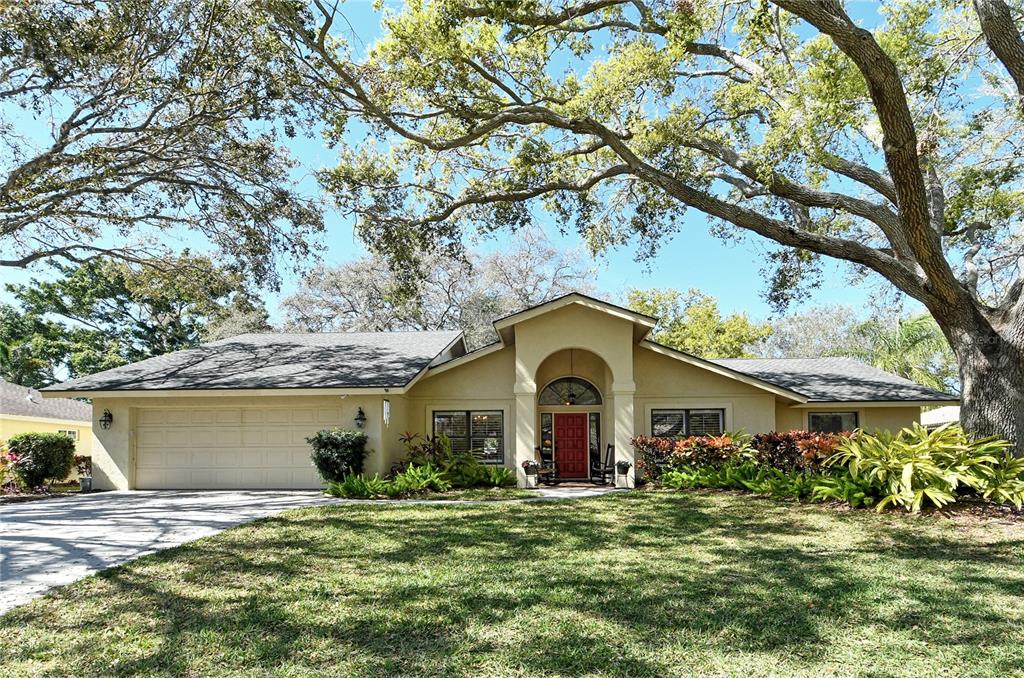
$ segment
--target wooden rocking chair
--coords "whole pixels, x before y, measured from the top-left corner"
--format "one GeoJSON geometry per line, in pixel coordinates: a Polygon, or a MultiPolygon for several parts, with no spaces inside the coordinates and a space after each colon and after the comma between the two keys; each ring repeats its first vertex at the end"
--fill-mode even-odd
{"type": "Polygon", "coordinates": [[[591,482],[604,485],[609,483],[609,477],[614,478],[614,444],[608,443],[606,450],[606,454],[602,463],[601,461],[591,466],[591,482]]]}

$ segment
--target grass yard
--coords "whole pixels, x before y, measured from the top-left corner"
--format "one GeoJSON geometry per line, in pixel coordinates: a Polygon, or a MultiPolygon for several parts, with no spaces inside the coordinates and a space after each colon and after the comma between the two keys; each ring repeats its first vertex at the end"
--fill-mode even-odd
{"type": "Polygon", "coordinates": [[[295,676],[318,675],[907,675],[1022,675],[1024,664],[1024,524],[997,519],[916,517],[793,505],[731,494],[637,492],[571,502],[453,505],[351,505],[293,511],[109,570],[0,617],[0,662],[4,675],[130,675],[295,676]]]}

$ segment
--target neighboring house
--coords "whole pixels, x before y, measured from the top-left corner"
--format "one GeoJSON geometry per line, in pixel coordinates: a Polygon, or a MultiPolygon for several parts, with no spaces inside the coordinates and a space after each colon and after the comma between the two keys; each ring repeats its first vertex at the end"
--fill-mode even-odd
{"type": "Polygon", "coordinates": [[[927,410],[922,412],[920,420],[921,424],[928,428],[936,428],[943,425],[953,423],[958,423],[960,416],[960,406],[950,405],[927,410]]]}
{"type": "Polygon", "coordinates": [[[39,391],[0,380],[0,441],[5,441],[15,434],[27,432],[58,432],[65,433],[76,440],[76,455],[90,455],[92,447],[91,420],[92,407],[88,403],[69,398],[44,397],[39,391]]]}
{"type": "Polygon", "coordinates": [[[486,462],[516,468],[523,482],[522,462],[534,459],[537,446],[552,447],[563,476],[588,477],[590,464],[613,443],[616,459],[633,461],[630,439],[639,434],[674,435],[742,430],[753,432],[809,428],[828,431],[903,427],[919,419],[922,406],[957,403],[955,398],[849,359],[781,360],[704,360],[648,340],[656,319],[576,293],[494,321],[498,342],[468,353],[460,332],[411,332],[241,335],[45,388],[46,396],[89,396],[98,414],[110,411],[110,428],[95,430],[94,481],[98,488],[315,488],[321,485],[310,463],[307,437],[323,427],[353,427],[362,412],[371,450],[365,470],[384,473],[405,454],[399,438],[404,432],[447,433],[456,448],[476,450],[486,462]]]}

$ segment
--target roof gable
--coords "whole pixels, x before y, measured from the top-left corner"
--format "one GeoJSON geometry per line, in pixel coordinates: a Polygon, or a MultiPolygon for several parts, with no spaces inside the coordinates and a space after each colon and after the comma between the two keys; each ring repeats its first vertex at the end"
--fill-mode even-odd
{"type": "Polygon", "coordinates": [[[641,341],[640,346],[656,353],[670,357],[720,375],[800,403],[806,402],[808,398],[798,391],[763,379],[759,377],[747,374],[719,364],[715,361],[707,360],[679,350],[658,343],[650,340],[641,341]]]}
{"type": "Polygon", "coordinates": [[[621,306],[604,301],[576,292],[572,292],[557,298],[497,319],[492,323],[502,342],[507,345],[514,343],[515,339],[512,329],[516,324],[557,310],[574,304],[586,307],[634,323],[634,341],[637,342],[643,339],[657,323],[657,319],[621,306]]]}

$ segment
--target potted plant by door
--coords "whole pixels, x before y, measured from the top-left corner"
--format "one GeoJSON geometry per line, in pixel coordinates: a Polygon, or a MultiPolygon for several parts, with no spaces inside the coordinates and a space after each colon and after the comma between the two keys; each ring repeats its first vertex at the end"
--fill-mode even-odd
{"type": "Polygon", "coordinates": [[[617,488],[627,488],[631,487],[630,477],[631,478],[630,470],[632,467],[632,463],[626,460],[621,460],[615,463],[616,474],[615,484],[617,488]]]}
{"type": "Polygon", "coordinates": [[[526,486],[529,488],[536,488],[538,485],[538,477],[539,465],[536,461],[528,460],[521,463],[526,477],[526,486]]]}
{"type": "Polygon", "coordinates": [[[83,455],[76,455],[74,460],[79,481],[81,493],[87,493],[92,491],[91,461],[91,457],[83,455]]]}

